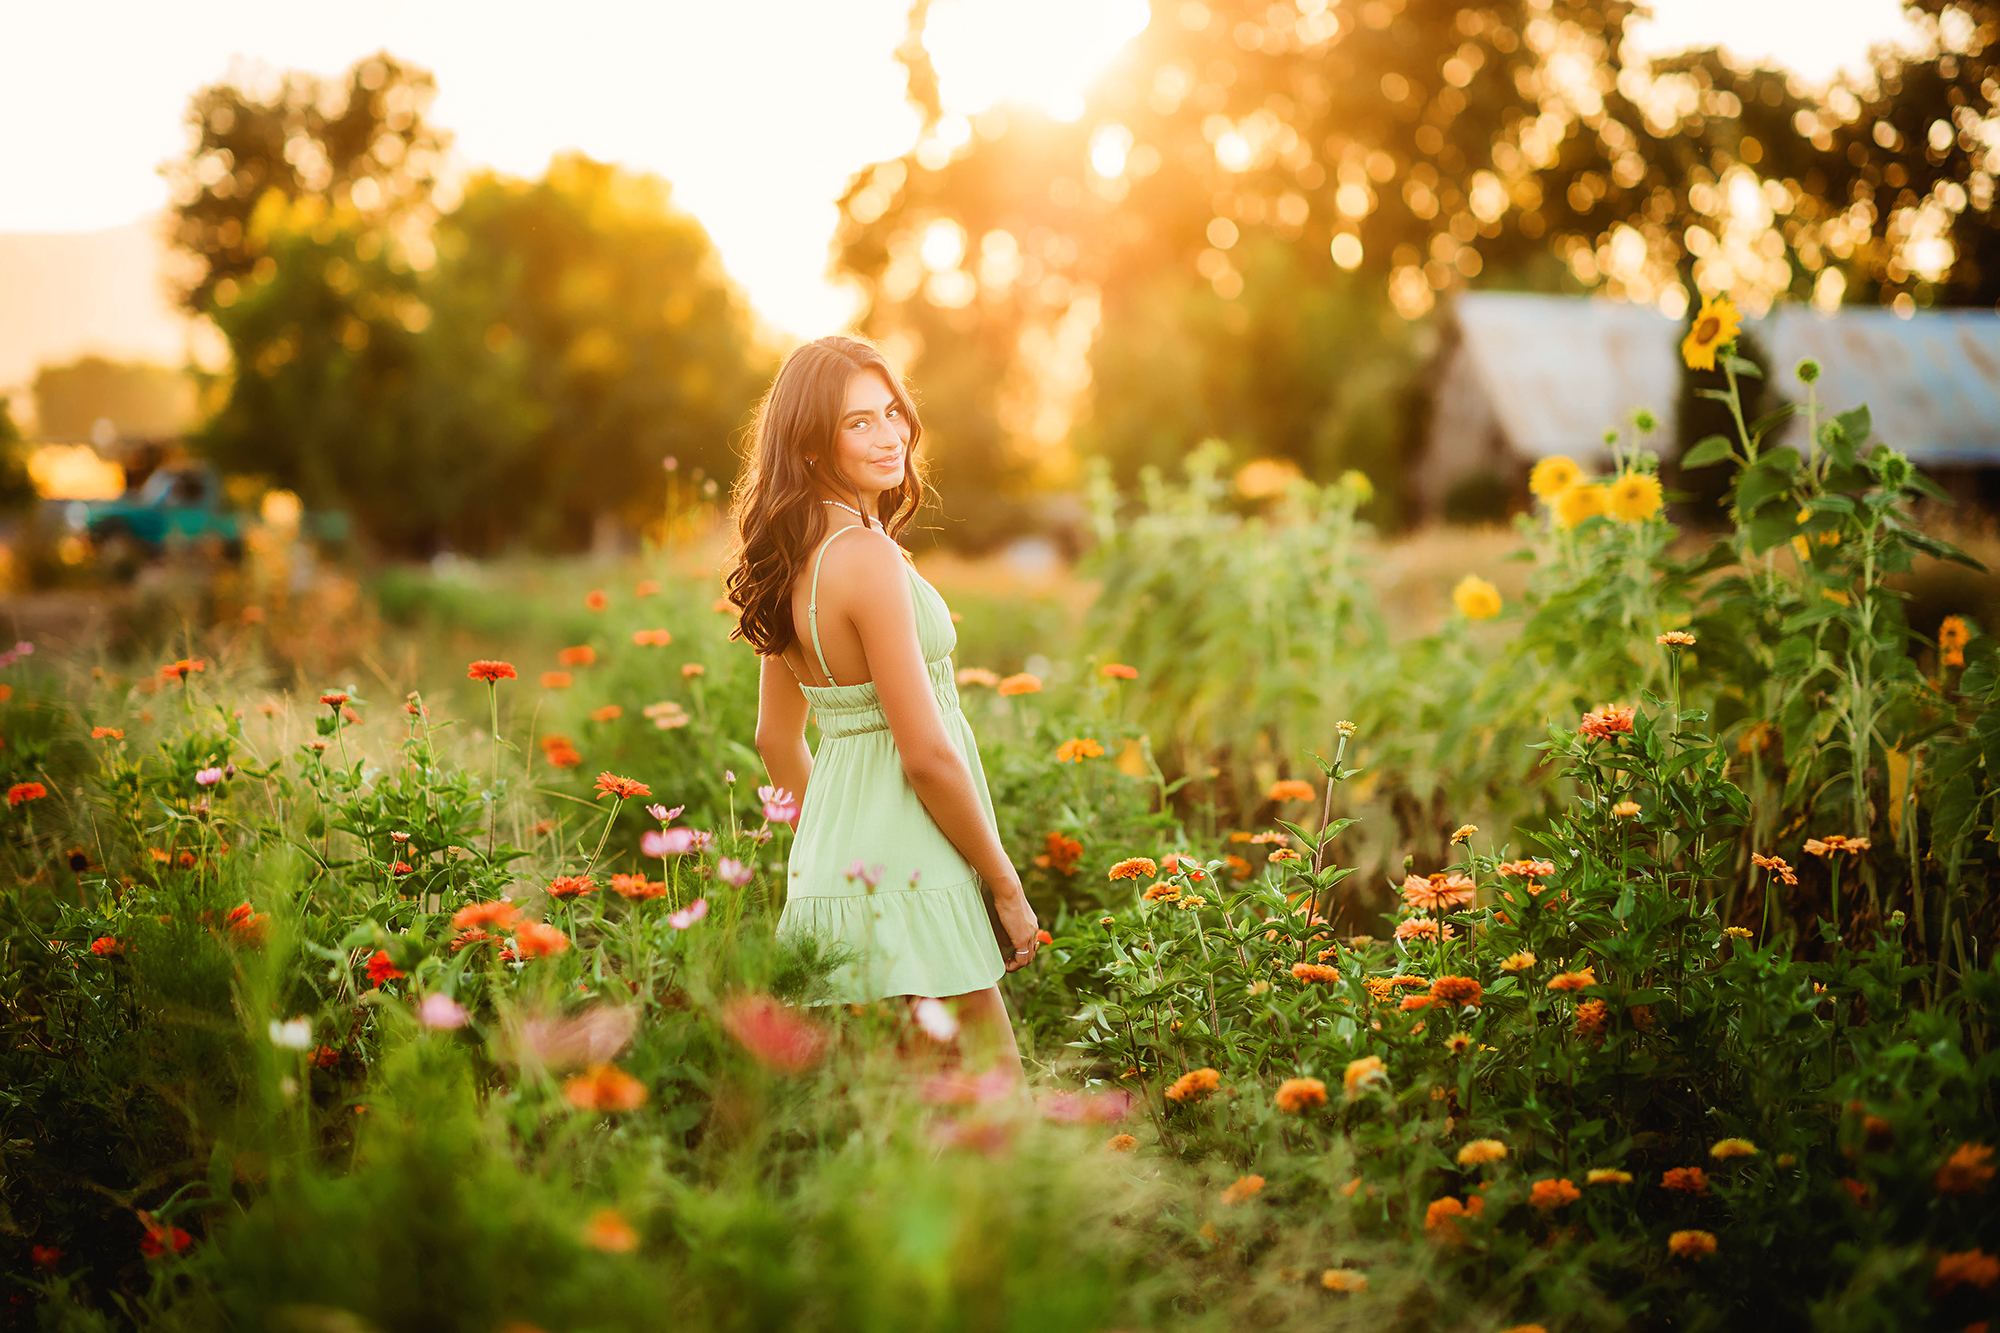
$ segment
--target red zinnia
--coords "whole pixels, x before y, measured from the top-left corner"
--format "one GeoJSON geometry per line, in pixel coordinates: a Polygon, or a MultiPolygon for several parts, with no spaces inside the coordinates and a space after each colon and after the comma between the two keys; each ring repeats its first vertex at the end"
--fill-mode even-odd
{"type": "Polygon", "coordinates": [[[560,665],[567,667],[588,666],[594,663],[597,654],[590,645],[578,645],[564,648],[557,654],[560,665]]]}
{"type": "Polygon", "coordinates": [[[596,886],[593,879],[588,876],[573,876],[566,875],[555,877],[548,886],[548,891],[552,897],[565,900],[596,891],[596,886]]]}
{"type": "Polygon", "coordinates": [[[93,940],[90,946],[90,950],[94,955],[102,957],[113,955],[123,951],[123,945],[116,937],[106,936],[93,940]]]}
{"type": "Polygon", "coordinates": [[[607,772],[601,772],[595,785],[601,795],[611,795],[622,800],[652,795],[651,790],[647,785],[634,779],[623,777],[607,772]]]}
{"type": "Polygon", "coordinates": [[[367,974],[373,985],[378,987],[388,980],[403,978],[406,974],[396,966],[388,953],[379,949],[372,956],[367,965],[367,974]]]}
{"type": "Polygon", "coordinates": [[[149,1258],[158,1258],[169,1253],[178,1253],[191,1242],[191,1236],[179,1227],[159,1222],[148,1212],[140,1211],[137,1216],[147,1231],[140,1243],[141,1250],[149,1258]]]}
{"type": "Polygon", "coordinates": [[[40,782],[31,781],[12,785],[9,789],[7,795],[10,806],[18,807],[26,802],[43,798],[47,796],[47,788],[40,782]]]}
{"type": "Polygon", "coordinates": [[[199,659],[181,659],[161,667],[161,677],[185,682],[186,678],[190,673],[206,671],[206,661],[199,659]]]}
{"type": "Polygon", "coordinates": [[[519,676],[513,665],[504,661],[492,660],[478,660],[470,663],[468,667],[468,678],[492,684],[504,679],[515,679],[519,676]]]}
{"type": "Polygon", "coordinates": [[[337,708],[349,702],[351,695],[345,692],[333,691],[321,695],[319,701],[323,705],[337,708]]]}

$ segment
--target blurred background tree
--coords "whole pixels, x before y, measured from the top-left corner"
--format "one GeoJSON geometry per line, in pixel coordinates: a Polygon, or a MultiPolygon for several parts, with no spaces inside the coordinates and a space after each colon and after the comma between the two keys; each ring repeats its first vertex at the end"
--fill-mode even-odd
{"type": "MultiPolygon", "coordinates": [[[[1429,316],[1439,296],[1466,286],[1599,293],[1683,314],[1698,293],[1728,290],[1755,313],[1779,298],[1994,301],[1988,147],[1995,84],[1984,53],[2000,34],[1990,1],[1910,0],[1932,37],[1930,50],[1883,56],[1872,87],[1817,91],[1780,71],[1733,68],[1714,50],[1641,65],[1623,61],[1625,29],[1638,7],[1620,0],[1369,0],[1365,3],[1155,0],[1151,23],[1101,79],[1072,124],[1011,104],[967,118],[944,111],[920,39],[927,9],[916,5],[901,56],[927,128],[911,153],[856,174],[843,198],[835,261],[867,294],[863,325],[899,350],[928,399],[950,509],[1070,474],[1075,451],[1107,457],[1121,481],[1216,434],[1244,458],[1282,458],[1323,479],[1354,465],[1371,473],[1390,519],[1424,410],[1416,370],[1430,348],[1429,316]]],[[[966,512],[963,532],[1005,529],[966,512]]]]}
{"type": "Polygon", "coordinates": [[[638,530],[661,515],[669,456],[691,476],[729,479],[735,468],[732,437],[776,364],[755,346],[750,312],[698,221],[672,206],[666,181],[565,153],[534,183],[480,174],[437,231],[441,260],[432,285],[452,295],[447,321],[510,366],[535,414],[523,448],[510,450],[497,484],[525,507],[505,519],[521,536],[544,548],[573,547],[588,538],[600,515],[638,530]]]}
{"type": "Polygon", "coordinates": [[[436,89],[430,74],[382,52],[359,61],[340,79],[326,80],[307,73],[287,72],[259,91],[224,82],[199,90],[191,100],[185,119],[195,141],[187,157],[166,167],[174,195],[172,239],[188,261],[189,274],[181,299],[197,315],[230,302],[263,257],[252,236],[252,219],[265,197],[273,193],[289,202],[311,197],[352,215],[368,228],[402,227],[406,235],[419,234],[427,219],[449,138],[425,119],[436,89]]]}
{"type": "Polygon", "coordinates": [[[223,405],[195,440],[219,466],[297,491],[310,505],[345,508],[384,550],[422,556],[447,548],[486,553],[516,543],[557,550],[587,545],[605,522],[636,530],[662,514],[667,455],[726,480],[733,467],[730,440],[769,373],[747,310],[699,223],[671,206],[665,181],[565,154],[535,183],[481,173],[442,217],[433,193],[439,135],[421,119],[431,86],[428,74],[379,55],[325,85],[291,73],[268,100],[228,85],[203,90],[193,104],[202,142],[172,174],[191,185],[174,234],[200,274],[186,298],[215,322],[231,349],[232,371],[223,405]]]}
{"type": "Polygon", "coordinates": [[[27,466],[27,445],[22,432],[12,416],[10,399],[0,395],[0,512],[18,512],[31,507],[37,498],[27,466]]]}

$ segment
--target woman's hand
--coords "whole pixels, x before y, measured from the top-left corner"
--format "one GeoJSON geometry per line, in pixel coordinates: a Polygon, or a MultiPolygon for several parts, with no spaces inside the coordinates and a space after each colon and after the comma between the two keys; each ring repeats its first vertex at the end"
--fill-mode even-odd
{"type": "Polygon", "coordinates": [[[1002,924],[1012,939],[1013,953],[1006,961],[1006,970],[1011,972],[1029,965],[1039,948],[1038,932],[1040,923],[1017,881],[1013,886],[998,888],[995,893],[995,906],[1002,924]]]}

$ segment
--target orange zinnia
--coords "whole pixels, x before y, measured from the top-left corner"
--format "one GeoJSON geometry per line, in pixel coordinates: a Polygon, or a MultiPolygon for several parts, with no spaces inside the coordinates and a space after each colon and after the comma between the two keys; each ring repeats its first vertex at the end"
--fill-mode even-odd
{"type": "Polygon", "coordinates": [[[610,888],[625,898],[637,901],[654,899],[664,895],[668,887],[664,881],[651,881],[643,874],[612,874],[610,888]]]}
{"type": "Polygon", "coordinates": [[[1274,1096],[1275,1105],[1284,1112],[1297,1114],[1326,1104],[1327,1096],[1324,1083],[1316,1078],[1298,1077],[1284,1080],[1274,1096]]]}
{"type": "Polygon", "coordinates": [[[1340,973],[1333,967],[1323,964],[1302,962],[1292,965],[1291,973],[1295,979],[1307,984],[1333,985],[1340,980],[1340,973]]]}
{"type": "Polygon", "coordinates": [[[1274,782],[1267,795],[1272,802],[1309,801],[1315,799],[1316,793],[1311,784],[1302,780],[1291,779],[1274,782]]]}
{"type": "Polygon", "coordinates": [[[515,950],[521,959],[542,958],[562,953],[570,947],[570,940],[561,930],[540,922],[528,921],[520,924],[516,929],[515,950]]]}
{"type": "Polygon", "coordinates": [[[1683,1230],[1672,1233],[1669,1239],[1669,1249],[1676,1256],[1688,1259],[1700,1259],[1715,1254],[1717,1246],[1716,1237],[1711,1233],[1699,1230],[1683,1230]]]}
{"type": "Polygon", "coordinates": [[[631,637],[632,642],[639,646],[669,646],[672,642],[672,634],[664,628],[635,630],[631,637]]]}
{"type": "Polygon", "coordinates": [[[1963,1194],[1983,1191],[1995,1174],[1995,1168],[1987,1163],[1995,1150],[1990,1146],[1968,1142],[1960,1145],[1939,1169],[1935,1178],[1935,1186],[1941,1193],[1963,1194]]]}
{"type": "Polygon", "coordinates": [[[605,1111],[634,1111],[646,1101],[649,1091],[640,1080],[607,1063],[597,1065],[585,1073],[568,1080],[564,1087],[565,1098],[578,1109],[605,1111]]]}
{"type": "Polygon", "coordinates": [[[1352,1061],[1346,1066],[1343,1077],[1344,1091],[1349,1100],[1356,1097],[1360,1092],[1386,1082],[1388,1077],[1386,1067],[1380,1057],[1368,1056],[1352,1061]]]}
{"type": "Polygon", "coordinates": [[[652,794],[649,786],[637,780],[616,775],[608,772],[600,772],[595,784],[600,796],[609,795],[622,800],[648,796],[652,794]]]}
{"type": "Polygon", "coordinates": [[[1964,1252],[1948,1253],[1941,1256],[1935,1269],[1931,1290],[1933,1297],[1941,1296],[1961,1285],[1969,1285],[1983,1290],[1993,1285],[2000,1276],[2000,1259],[1986,1254],[1980,1248],[1964,1252]]]}
{"type": "Polygon", "coordinates": [[[540,674],[540,685],[546,689],[568,689],[574,684],[574,677],[570,672],[562,671],[546,671],[540,674]]]}
{"type": "Polygon", "coordinates": [[[636,1229],[613,1208],[602,1208],[593,1213],[583,1232],[585,1244],[606,1253],[625,1254],[636,1251],[641,1239],[636,1229]]]}
{"type": "Polygon", "coordinates": [[[503,679],[517,679],[516,669],[509,663],[496,660],[478,660],[470,663],[468,667],[468,678],[491,684],[503,679]]]}
{"type": "Polygon", "coordinates": [[[92,728],[91,739],[124,739],[124,730],[117,728],[100,726],[92,728]]]}
{"type": "Polygon", "coordinates": [[[1135,680],[1138,675],[1137,670],[1131,666],[1119,663],[1106,663],[1100,667],[1100,675],[1105,678],[1112,679],[1135,680]]]}
{"type": "Polygon", "coordinates": [[[1531,1188],[1530,1202],[1533,1207],[1545,1211],[1551,1211],[1576,1201],[1582,1194],[1567,1178],[1546,1178],[1535,1182],[1531,1188]]]}
{"type": "Polygon", "coordinates": [[[1476,1194],[1463,1201],[1453,1197],[1440,1198],[1428,1205],[1425,1217],[1425,1229],[1428,1236],[1435,1243],[1458,1246],[1464,1244],[1464,1236],[1458,1225],[1459,1218],[1480,1217],[1483,1211],[1483,1199],[1476,1194]]]}
{"type": "Polygon", "coordinates": [[[1100,757],[1105,753],[1104,748],[1093,739],[1085,738],[1072,738],[1060,744],[1055,755],[1058,763],[1076,762],[1081,763],[1084,759],[1100,757]]]}
{"type": "Polygon", "coordinates": [[[1041,692],[1043,682],[1035,675],[1024,672],[1012,675],[1000,680],[996,688],[999,695],[1004,697],[1041,692]]]}
{"type": "Polygon", "coordinates": [[[1221,1201],[1225,1204],[1232,1205],[1243,1202],[1257,1194],[1264,1186],[1265,1180],[1262,1176],[1253,1174],[1243,1176],[1222,1192],[1221,1201]]]}
{"type": "Polygon", "coordinates": [[[1549,989],[1555,991],[1577,991],[1599,984],[1592,966],[1560,973],[1551,978],[1547,984],[1549,989]]]}
{"type": "Polygon", "coordinates": [[[1434,981],[1430,988],[1430,994],[1446,1004],[1478,1006],[1482,1001],[1483,989],[1480,983],[1473,978],[1458,976],[1445,976],[1434,981]]]}
{"type": "Polygon", "coordinates": [[[1668,1189],[1692,1195],[1706,1194],[1708,1187],[1707,1177],[1703,1169],[1698,1167],[1672,1168],[1664,1172],[1662,1178],[1662,1186],[1668,1189]]]}
{"type": "Polygon", "coordinates": [[[622,705],[611,703],[600,707],[590,712],[588,716],[591,721],[601,723],[615,720],[622,716],[622,705]]]}
{"type": "Polygon", "coordinates": [[[577,645],[563,648],[558,655],[559,664],[565,667],[591,666],[596,660],[595,649],[588,645],[577,645]]]}
{"type": "Polygon", "coordinates": [[[1107,874],[1110,880],[1132,879],[1156,876],[1158,872],[1158,865],[1152,858],[1140,856],[1123,859],[1112,866],[1107,874]]]}
{"type": "Polygon", "coordinates": [[[1205,1067],[1182,1074],[1164,1093],[1167,1098],[1179,1102],[1198,1100],[1220,1087],[1220,1073],[1214,1069],[1205,1067]]]}
{"type": "Polygon", "coordinates": [[[548,886],[549,895],[558,899],[566,900],[594,892],[597,886],[592,878],[586,875],[578,876],[563,875],[554,877],[548,886]]]}

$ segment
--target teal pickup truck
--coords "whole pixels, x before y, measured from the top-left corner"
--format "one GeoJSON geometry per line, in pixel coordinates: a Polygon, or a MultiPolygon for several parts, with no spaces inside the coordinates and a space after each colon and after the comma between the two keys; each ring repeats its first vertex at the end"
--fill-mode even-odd
{"type": "MultiPolygon", "coordinates": [[[[239,555],[247,517],[230,504],[216,470],[200,463],[184,463],[159,467],[139,486],[116,499],[58,501],[62,526],[74,535],[87,538],[100,566],[125,574],[147,560],[175,548],[208,546],[233,559],[239,555]]],[[[336,511],[303,514],[300,533],[321,542],[340,542],[347,537],[346,514],[336,511]]]]}

